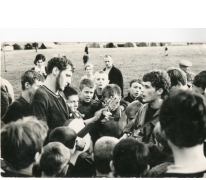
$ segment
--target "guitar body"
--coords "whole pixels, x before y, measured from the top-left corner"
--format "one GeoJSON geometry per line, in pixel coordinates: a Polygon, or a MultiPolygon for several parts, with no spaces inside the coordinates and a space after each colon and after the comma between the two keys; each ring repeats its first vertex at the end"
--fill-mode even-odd
{"type": "MultiPolygon", "coordinates": [[[[80,151],[76,150],[72,155],[71,153],[71,157],[70,161],[74,166],[79,155],[83,152],[87,151],[89,149],[91,142],[91,137],[88,132],[83,138],[84,139],[86,143],[83,151],[80,151]]],[[[68,127],[69,127],[75,131],[77,133],[84,128],[85,128],[85,125],[83,119],[75,119],[71,121],[68,127]]]]}

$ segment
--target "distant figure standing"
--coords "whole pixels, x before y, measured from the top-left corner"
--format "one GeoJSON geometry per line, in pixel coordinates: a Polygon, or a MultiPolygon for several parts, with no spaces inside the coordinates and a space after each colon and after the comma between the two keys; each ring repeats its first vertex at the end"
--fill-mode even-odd
{"type": "Polygon", "coordinates": [[[35,43],[35,47],[36,53],[38,48],[38,43],[35,42],[34,45],[35,43]]]}
{"type": "Polygon", "coordinates": [[[165,47],[165,56],[168,56],[168,44],[166,42],[165,47]]]}
{"type": "Polygon", "coordinates": [[[88,62],[89,58],[88,45],[86,45],[84,54],[83,58],[83,62],[85,66],[87,62],[88,62]]]}

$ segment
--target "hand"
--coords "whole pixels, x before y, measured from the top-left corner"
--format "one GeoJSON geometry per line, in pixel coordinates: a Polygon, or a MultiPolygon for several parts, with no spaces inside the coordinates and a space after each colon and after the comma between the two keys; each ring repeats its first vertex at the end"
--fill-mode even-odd
{"type": "Polygon", "coordinates": [[[122,134],[124,135],[118,140],[120,140],[128,138],[128,137],[127,133],[122,134]]]}
{"type": "Polygon", "coordinates": [[[77,137],[76,149],[79,150],[83,150],[86,144],[86,142],[83,138],[77,137]]]}

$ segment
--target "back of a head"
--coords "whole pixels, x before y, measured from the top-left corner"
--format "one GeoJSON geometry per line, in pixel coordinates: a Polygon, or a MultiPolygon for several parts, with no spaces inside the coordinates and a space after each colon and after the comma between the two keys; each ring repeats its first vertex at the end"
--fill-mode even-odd
{"type": "Polygon", "coordinates": [[[94,82],[92,80],[88,79],[83,79],[80,81],[79,88],[81,91],[86,87],[90,88],[94,88],[95,86],[94,82]]]}
{"type": "Polygon", "coordinates": [[[112,95],[112,98],[115,94],[121,97],[121,90],[119,86],[115,84],[109,84],[105,86],[102,91],[102,95],[103,99],[106,98],[110,98],[112,95]]]}
{"type": "Polygon", "coordinates": [[[78,95],[78,93],[74,88],[70,86],[66,86],[63,92],[65,96],[66,99],[70,98],[69,97],[74,95],[78,95]]]}
{"type": "Polygon", "coordinates": [[[133,119],[139,110],[143,105],[142,103],[141,103],[137,100],[134,101],[128,105],[125,111],[125,113],[127,116],[127,118],[131,120],[132,119],[133,119]]]}
{"type": "Polygon", "coordinates": [[[34,162],[34,158],[37,152],[40,152],[46,137],[48,128],[45,122],[37,120],[36,117],[34,117],[30,116],[8,124],[1,129],[1,154],[5,161],[6,162],[10,163],[11,166],[16,170],[20,170],[26,168],[31,164],[34,162]]]}
{"type": "Polygon", "coordinates": [[[74,130],[66,126],[61,126],[63,127],[58,127],[52,130],[49,136],[49,142],[60,142],[66,146],[67,148],[72,149],[74,148],[75,143],[77,135],[76,134],[74,130]]]}
{"type": "Polygon", "coordinates": [[[30,70],[26,71],[26,72],[22,74],[21,79],[22,90],[25,90],[26,89],[25,84],[27,82],[31,85],[32,85],[36,82],[34,81],[39,81],[44,82],[44,78],[40,73],[36,72],[33,70],[30,70]]]}
{"type": "Polygon", "coordinates": [[[57,67],[59,70],[60,71],[66,70],[68,67],[69,65],[71,68],[72,72],[74,72],[74,67],[70,59],[69,59],[65,56],[61,57],[63,56],[58,56],[60,57],[54,57],[48,61],[47,68],[48,74],[51,74],[54,67],[57,67]]]}
{"type": "Polygon", "coordinates": [[[53,176],[61,172],[62,169],[69,163],[70,159],[70,150],[61,143],[57,142],[52,142],[43,147],[43,152],[41,156],[40,163],[40,167],[43,172],[48,176],[53,176]]]}
{"type": "Polygon", "coordinates": [[[159,117],[162,130],[164,130],[167,137],[173,144],[179,147],[192,147],[203,143],[206,137],[206,104],[204,98],[200,95],[191,91],[185,91],[179,90],[170,95],[163,103],[161,108],[159,117]]]}
{"type": "Polygon", "coordinates": [[[204,91],[206,88],[206,70],[202,71],[194,77],[194,79],[193,84],[198,87],[201,87],[204,91]]]}
{"type": "Polygon", "coordinates": [[[110,162],[112,159],[112,154],[114,146],[118,143],[118,139],[113,137],[104,136],[96,141],[94,148],[94,160],[95,166],[98,171],[103,174],[107,174],[111,171],[110,168],[110,162]]]}
{"type": "Polygon", "coordinates": [[[179,68],[175,67],[170,67],[167,71],[168,74],[170,78],[171,82],[171,87],[174,86],[180,85],[179,84],[180,82],[183,86],[186,85],[187,85],[187,76],[185,72],[179,68]]]}
{"type": "Polygon", "coordinates": [[[133,138],[128,138],[120,141],[115,147],[113,153],[113,162],[115,170],[118,176],[123,177],[140,177],[147,168],[148,162],[147,164],[147,159],[149,152],[148,148],[141,142],[140,142],[133,138]]]}
{"type": "Polygon", "coordinates": [[[161,88],[162,88],[163,91],[162,96],[163,100],[169,93],[169,89],[171,85],[170,78],[167,73],[166,71],[160,70],[153,70],[145,74],[144,75],[142,79],[145,82],[151,82],[151,85],[157,90],[161,88]]]}

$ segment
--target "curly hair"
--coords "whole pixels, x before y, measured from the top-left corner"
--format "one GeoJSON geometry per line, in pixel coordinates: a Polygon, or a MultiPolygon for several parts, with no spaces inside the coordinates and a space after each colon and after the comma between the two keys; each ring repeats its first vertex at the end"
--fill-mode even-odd
{"type": "Polygon", "coordinates": [[[73,73],[74,71],[74,67],[70,59],[69,59],[65,56],[63,57],[54,57],[51,59],[49,61],[47,65],[48,74],[51,74],[54,67],[56,67],[61,71],[62,71],[68,68],[68,66],[70,66],[72,70],[73,73]]]}
{"type": "Polygon", "coordinates": [[[164,99],[167,95],[168,97],[169,91],[169,89],[171,85],[170,78],[166,72],[167,71],[159,70],[154,70],[147,73],[144,75],[142,80],[145,82],[149,81],[153,87],[157,90],[161,88],[163,89],[163,94],[162,92],[161,97],[164,99]]]}

